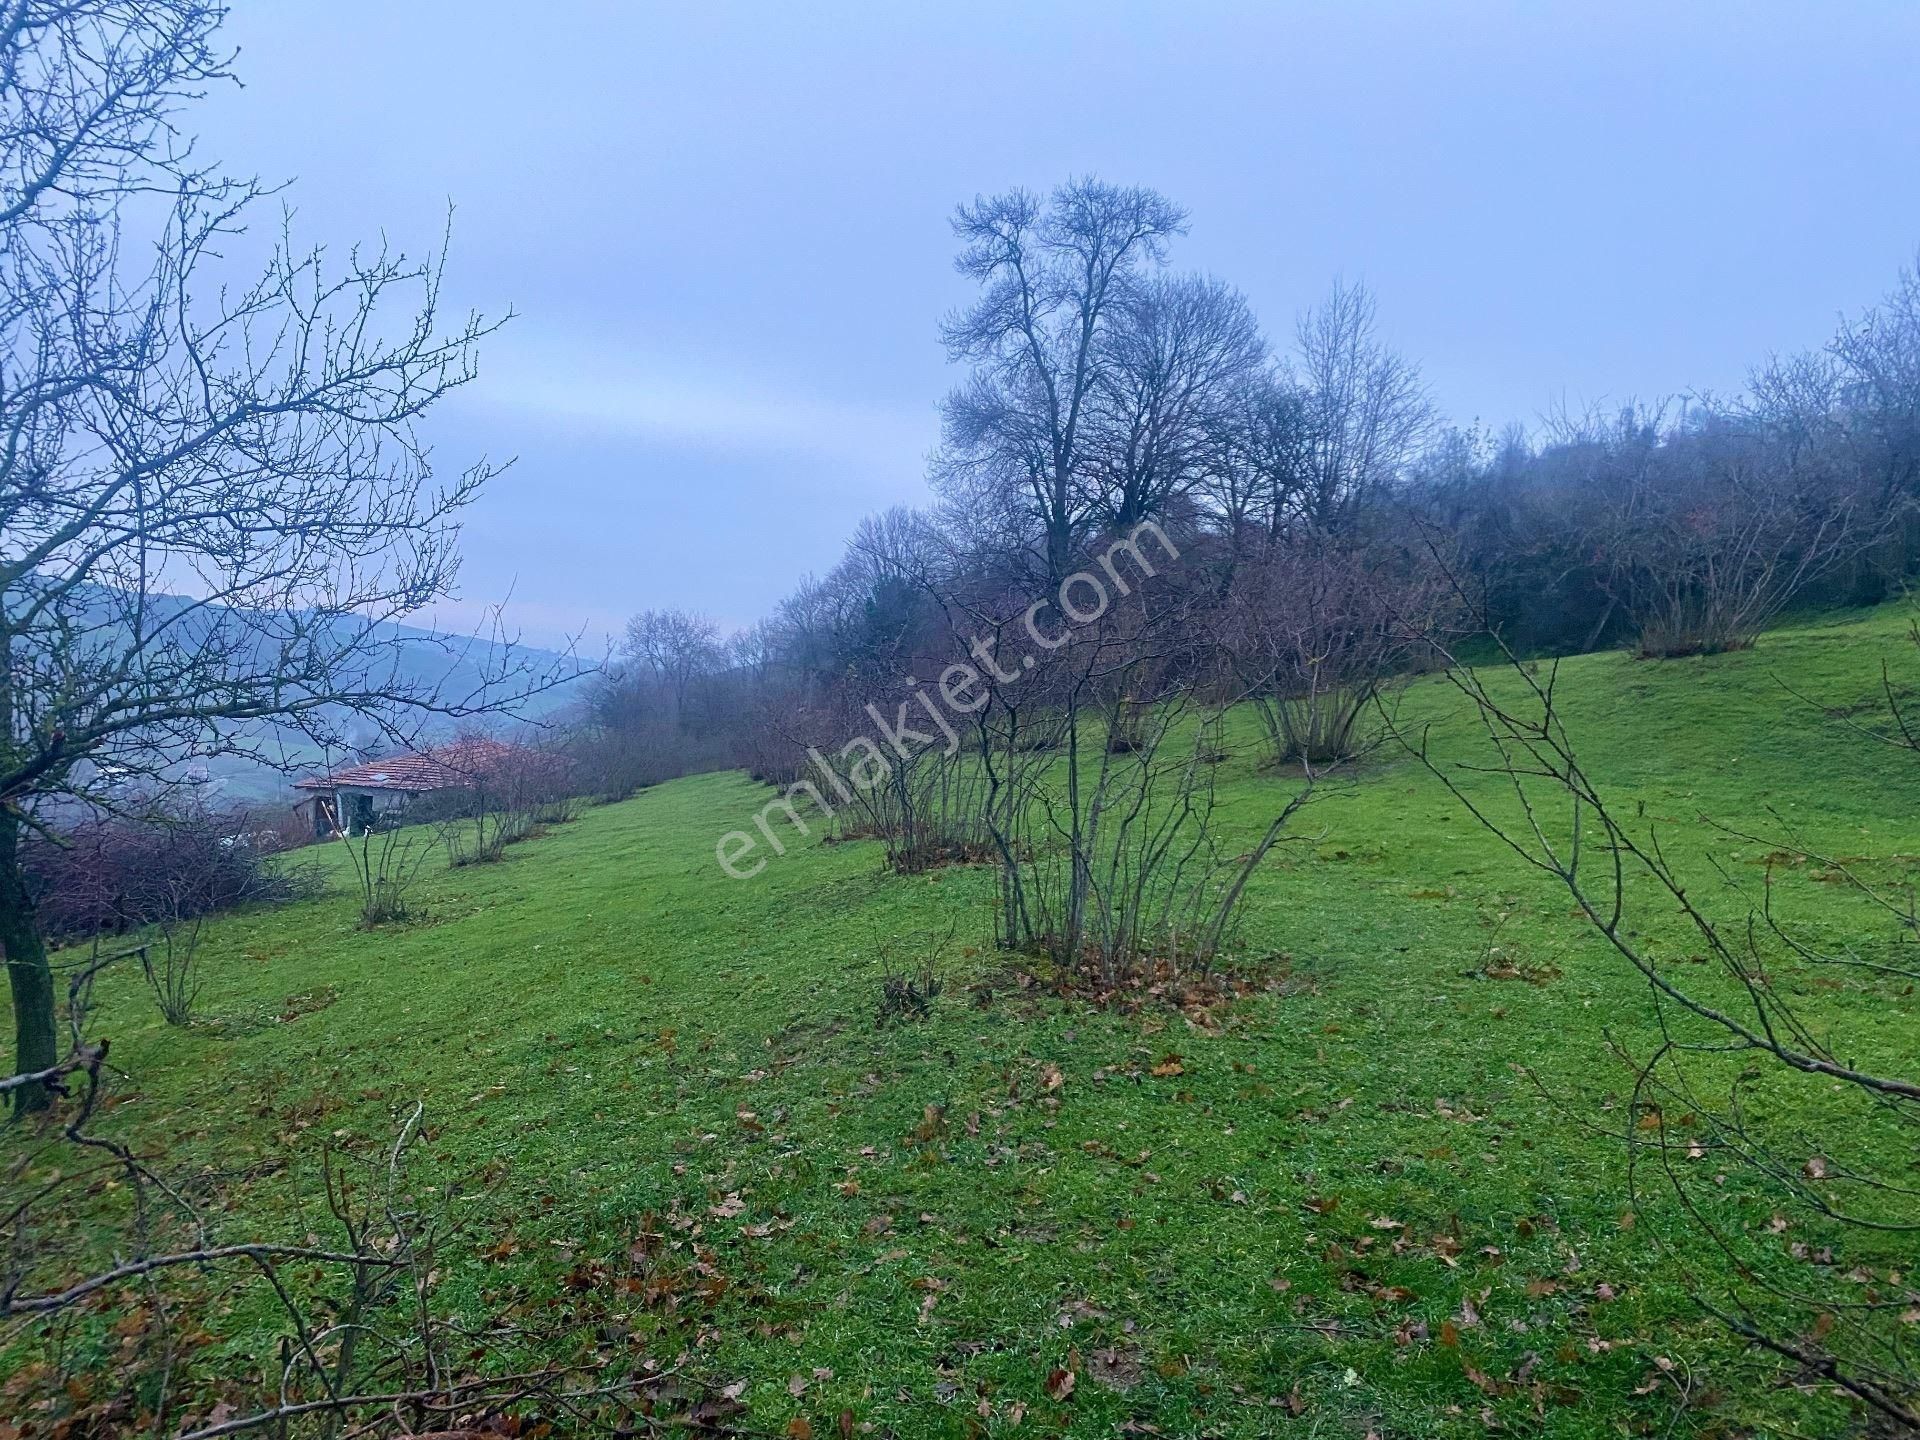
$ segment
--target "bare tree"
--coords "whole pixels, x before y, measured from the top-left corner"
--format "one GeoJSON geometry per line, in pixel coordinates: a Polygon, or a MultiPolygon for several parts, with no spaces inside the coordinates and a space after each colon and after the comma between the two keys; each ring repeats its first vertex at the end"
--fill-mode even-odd
{"type": "Polygon", "coordinates": [[[836,569],[836,577],[871,593],[875,587],[892,581],[919,587],[941,568],[946,544],[926,514],[911,507],[897,505],[862,519],[847,546],[846,557],[836,569]]]}
{"type": "Polygon", "coordinates": [[[1221,435],[1197,487],[1209,512],[1224,531],[1231,556],[1256,554],[1274,544],[1299,520],[1311,449],[1305,395],[1302,388],[1281,371],[1268,369],[1245,378],[1221,419],[1221,435]]]}
{"type": "Polygon", "coordinates": [[[1902,270],[1894,289],[1877,305],[1843,326],[1826,350],[1839,367],[1839,398],[1844,402],[1863,459],[1884,501],[1920,499],[1920,264],[1902,270]]]}
{"type": "Polygon", "coordinates": [[[981,296],[942,326],[949,357],[972,365],[971,378],[944,402],[944,449],[937,477],[950,496],[970,496],[1008,519],[1011,538],[1030,549],[1041,576],[1056,584],[1068,574],[1093,507],[1085,472],[1088,416],[1101,380],[1106,339],[1137,295],[1141,269],[1164,261],[1167,241],[1185,231],[1186,212],[1151,190],[1084,179],[1063,184],[1046,202],[1020,189],[959,207],[952,226],[965,247],[955,263],[959,272],[981,286],[981,296]]]}
{"type": "MultiPolygon", "coordinates": [[[[396,733],[426,714],[475,714],[516,688],[516,677],[489,663],[485,681],[459,696],[409,662],[391,623],[450,593],[457,518],[492,472],[484,463],[439,484],[413,422],[440,397],[472,376],[476,343],[493,327],[475,316],[440,326],[441,257],[296,249],[287,223],[258,273],[232,277],[222,255],[269,191],[201,164],[179,128],[178,109],[229,71],[214,36],[223,12],[192,0],[20,0],[0,12],[0,591],[0,920],[17,1020],[17,1068],[37,1072],[56,1062],[51,979],[19,867],[20,832],[60,796],[109,799],[107,780],[131,774],[162,778],[188,758],[243,751],[274,759],[287,732],[333,746],[356,715],[396,733]]],[[[15,1092],[29,1105],[45,1098],[30,1084],[15,1092]]]]}
{"type": "Polygon", "coordinates": [[[1166,516],[1170,504],[1191,491],[1222,464],[1222,452],[1244,392],[1265,361],[1265,346],[1245,298],[1223,283],[1194,276],[1145,278],[1126,299],[1116,323],[1105,333],[1088,422],[1091,515],[1101,527],[1118,533],[1145,519],[1166,516]]]}
{"type": "Polygon", "coordinates": [[[706,617],[680,609],[645,610],[629,620],[622,653],[645,669],[670,698],[677,722],[684,726],[692,720],[689,703],[696,682],[718,669],[725,657],[718,627],[706,617]]]}
{"type": "Polygon", "coordinates": [[[1361,285],[1336,284],[1327,300],[1301,318],[1297,331],[1298,377],[1304,409],[1306,451],[1300,503],[1305,519],[1326,532],[1347,527],[1362,509],[1392,487],[1432,433],[1436,419],[1417,366],[1386,347],[1376,335],[1374,297],[1361,285]]]}

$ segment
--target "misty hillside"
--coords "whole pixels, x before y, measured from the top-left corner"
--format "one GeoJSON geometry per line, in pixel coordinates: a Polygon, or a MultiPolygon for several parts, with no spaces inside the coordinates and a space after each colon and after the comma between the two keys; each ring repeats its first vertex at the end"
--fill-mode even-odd
{"type": "MultiPolygon", "coordinates": [[[[474,727],[505,729],[542,722],[556,715],[578,696],[581,682],[591,666],[560,651],[379,621],[372,628],[383,669],[391,662],[396,683],[464,698],[487,689],[488,677],[509,669],[541,679],[534,692],[485,722],[467,722],[474,727]]],[[[177,777],[203,786],[202,794],[219,804],[252,804],[285,796],[292,778],[398,748],[373,720],[339,711],[347,745],[330,753],[293,725],[264,723],[240,731],[262,758],[230,753],[176,767],[177,777]]],[[[76,608],[80,625],[93,633],[94,644],[108,644],[120,628],[114,618],[119,608],[108,593],[95,587],[76,608]]],[[[181,611],[193,602],[177,595],[147,596],[147,613],[165,625],[167,610],[181,611]]],[[[422,744],[445,738],[458,724],[429,717],[418,721],[422,744]]],[[[216,610],[194,628],[213,632],[223,630],[222,613],[216,610]]],[[[260,646],[270,645],[262,625],[260,646]]]]}

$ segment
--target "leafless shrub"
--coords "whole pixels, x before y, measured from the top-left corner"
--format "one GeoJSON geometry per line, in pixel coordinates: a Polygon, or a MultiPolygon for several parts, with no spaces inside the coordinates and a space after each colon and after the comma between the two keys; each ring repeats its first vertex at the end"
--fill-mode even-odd
{"type": "Polygon", "coordinates": [[[409,822],[433,824],[451,867],[500,860],[508,846],[532,837],[547,825],[571,819],[575,812],[573,758],[559,748],[528,744],[507,745],[481,737],[470,737],[440,753],[458,755],[466,782],[419,798],[408,810],[409,822]]]}
{"type": "Polygon", "coordinates": [[[1844,477],[1829,472],[1830,452],[1791,444],[1780,433],[1781,423],[1762,398],[1741,411],[1709,403],[1689,404],[1676,422],[1668,405],[1628,405],[1613,414],[1562,415],[1556,422],[1553,462],[1576,476],[1585,494],[1582,545],[1610,607],[1625,615],[1641,658],[1671,658],[1743,650],[1806,586],[1860,546],[1876,524],[1844,477]]]}
{"type": "MultiPolygon", "coordinates": [[[[1669,853],[1655,822],[1616,803],[1584,767],[1561,717],[1553,667],[1540,674],[1504,652],[1513,687],[1495,691],[1477,672],[1456,666],[1447,674],[1483,722],[1487,758],[1446,764],[1431,753],[1423,733],[1401,736],[1474,817],[1534,869],[1558,881],[1612,952],[1645,982],[1659,1038],[1644,1052],[1614,1045],[1634,1085],[1617,1133],[1633,1161],[1633,1185],[1650,1168],[1708,1244],[1689,1258],[1698,1302],[1754,1345],[1785,1358],[1905,1432],[1920,1427],[1920,1373],[1907,1334],[1917,1296],[1887,1244],[1920,1233],[1909,1159],[1920,1142],[1920,1082],[1891,1059],[1877,1065],[1853,1057],[1883,1053],[1865,1028],[1848,1028],[1858,1009],[1811,1015],[1806,1000],[1836,975],[1898,1007],[1920,973],[1910,953],[1920,918],[1911,894],[1875,881],[1863,865],[1823,855],[1776,817],[1765,835],[1750,826],[1722,826],[1720,833],[1768,852],[1758,885],[1715,861],[1730,904],[1724,906],[1669,853]],[[1863,919],[1845,948],[1781,912],[1777,872],[1806,866],[1832,877],[1861,902],[1863,919]],[[1775,1211],[1767,1226],[1743,1224],[1725,1208],[1730,1174],[1775,1211]],[[1664,944],[1644,902],[1653,897],[1686,928],[1680,943],[1664,944]],[[1490,793],[1473,779],[1489,773],[1504,784],[1490,793]]],[[[1889,721],[1875,736],[1906,751],[1917,750],[1889,681],[1889,721]]]]}
{"type": "Polygon", "coordinates": [[[44,934],[63,941],[83,941],[100,934],[117,934],[164,921],[173,922],[251,904],[284,902],[313,895],[321,883],[317,872],[286,853],[277,831],[246,810],[220,812],[177,797],[126,813],[93,813],[66,826],[35,834],[24,859],[37,920],[44,934]]]}
{"type": "MultiPolygon", "coordinates": [[[[1311,782],[1289,796],[1248,850],[1226,845],[1216,828],[1216,727],[1210,724],[1192,649],[1205,628],[1194,623],[1195,595],[1169,586],[1152,591],[1135,589],[1094,622],[1079,625],[1051,651],[1005,680],[983,677],[985,703],[968,718],[967,753],[985,779],[980,812],[999,871],[997,940],[1008,948],[1043,951],[1062,973],[1090,972],[1103,989],[1121,983],[1148,961],[1203,975],[1221,954],[1251,875],[1280,840],[1312,789],[1311,782]],[[1035,732],[1059,737],[1059,751],[1032,747],[1035,732]]],[[[1017,630],[985,608],[955,608],[968,630],[1001,641],[1017,630]]]]}
{"type": "Polygon", "coordinates": [[[415,918],[409,897],[425,863],[434,850],[432,832],[425,827],[374,827],[341,840],[357,882],[361,925],[366,929],[415,918]]]}
{"type": "MultiPolygon", "coordinates": [[[[903,695],[911,697],[913,685],[869,688],[855,676],[821,688],[815,703],[765,717],[766,745],[794,758],[784,762],[800,794],[812,786],[823,803],[815,807],[830,814],[835,840],[876,839],[883,843],[886,867],[898,874],[915,874],[943,864],[975,862],[987,858],[991,841],[979,817],[988,782],[978,767],[962,750],[956,733],[950,740],[936,727],[926,730],[932,744],[885,745],[875,758],[848,746],[855,737],[872,737],[903,695]]],[[[908,697],[897,717],[906,725],[934,726],[917,701],[908,697]]]]}
{"type": "Polygon", "coordinates": [[[1086,756],[1070,755],[1066,774],[1028,771],[1033,787],[1019,807],[1009,852],[1019,857],[1016,889],[1026,926],[1058,967],[1074,973],[1085,967],[1103,988],[1126,983],[1143,964],[1164,964],[1175,974],[1206,975],[1230,941],[1246,883],[1286,830],[1311,791],[1309,783],[1285,798],[1265,832],[1245,851],[1228,845],[1217,829],[1215,775],[1206,734],[1187,696],[1168,696],[1120,721],[1121,699],[1095,720],[1109,739],[1086,756]],[[1114,744],[1114,729],[1125,723],[1127,742],[1114,744]]]}
{"type": "Polygon", "coordinates": [[[581,811],[581,797],[572,793],[563,793],[538,801],[535,807],[535,817],[536,827],[565,824],[577,819],[581,811]]]}
{"type": "Polygon", "coordinates": [[[1350,544],[1320,533],[1308,532],[1282,539],[1237,567],[1216,623],[1221,648],[1235,676],[1236,693],[1248,698],[1263,724],[1273,764],[1329,765],[1358,756],[1373,740],[1366,730],[1379,699],[1399,689],[1431,654],[1425,636],[1434,621],[1444,589],[1430,569],[1396,546],[1350,544]]]}
{"type": "Polygon", "coordinates": [[[991,838],[985,822],[986,786],[978,767],[962,755],[932,746],[895,768],[889,782],[875,791],[876,832],[887,844],[888,863],[897,873],[914,874],[942,864],[976,862],[991,854],[991,838]]]}
{"type": "Polygon", "coordinates": [[[1625,529],[1612,547],[1612,581],[1638,628],[1636,652],[1647,659],[1745,650],[1804,586],[1841,558],[1854,541],[1849,515],[1837,498],[1824,504],[1776,468],[1780,459],[1755,437],[1734,435],[1694,451],[1692,472],[1637,497],[1625,529]]]}
{"type": "Polygon", "coordinates": [[[957,930],[957,922],[941,930],[929,930],[902,937],[888,937],[878,946],[884,967],[881,998],[876,1015],[876,1025],[882,1029],[891,1024],[927,1019],[945,986],[937,968],[942,954],[950,947],[957,930]]]}
{"type": "Polygon", "coordinates": [[[202,975],[196,963],[203,916],[164,920],[158,924],[156,939],[142,951],[145,977],[168,1024],[183,1026],[191,1022],[201,985],[202,975]]]}
{"type": "Polygon", "coordinates": [[[849,801],[838,817],[841,838],[875,838],[883,843],[887,868],[898,874],[917,874],[943,864],[978,862],[991,854],[991,837],[984,820],[987,782],[979,767],[961,752],[933,744],[890,759],[887,772],[877,785],[859,785],[848,769],[835,768],[833,778],[849,801]]]}

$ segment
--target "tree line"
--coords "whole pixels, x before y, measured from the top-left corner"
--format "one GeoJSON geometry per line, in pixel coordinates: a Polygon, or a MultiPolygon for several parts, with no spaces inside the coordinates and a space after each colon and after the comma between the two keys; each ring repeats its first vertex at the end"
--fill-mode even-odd
{"type": "Polygon", "coordinates": [[[1281,340],[1268,336],[1237,289],[1172,265],[1187,213],[1154,191],[1076,179],[1044,197],[1017,190],[958,208],[956,267],[977,293],[941,324],[941,339],[963,377],[946,399],[928,503],[863,519],[830,572],[808,577],[760,623],[730,637],[703,616],[674,608],[637,614],[585,715],[581,743],[609,794],[690,770],[738,765],[778,783],[799,773],[793,716],[859,708],[946,653],[953,607],[1022,609],[1145,521],[1177,545],[1182,614],[1193,630],[1187,677],[1254,703],[1271,723],[1276,761],[1350,753],[1365,702],[1422,662],[1421,627],[1494,631],[1520,654],[1558,655],[1624,645],[1649,658],[1742,649],[1789,605],[1873,603],[1903,587],[1920,557],[1912,507],[1920,486],[1920,279],[1905,271],[1889,294],[1812,349],[1757,364],[1742,392],[1557,410],[1531,429],[1450,425],[1438,412],[1417,364],[1383,340],[1372,295],[1340,283],[1281,340]]]}

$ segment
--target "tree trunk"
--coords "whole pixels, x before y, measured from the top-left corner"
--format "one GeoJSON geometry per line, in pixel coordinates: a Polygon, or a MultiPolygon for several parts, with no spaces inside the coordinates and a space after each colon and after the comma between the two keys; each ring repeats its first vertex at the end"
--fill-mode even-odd
{"type": "MultiPolygon", "coordinates": [[[[19,856],[20,822],[14,814],[0,808],[0,950],[5,956],[16,1023],[15,1073],[28,1073],[50,1068],[59,1060],[53,982],[44,946],[36,926],[19,856]]],[[[18,1111],[42,1109],[49,1104],[49,1092],[41,1085],[28,1085],[15,1091],[18,1111]]]]}
{"type": "Polygon", "coordinates": [[[1578,654],[1591,653],[1599,644],[1616,611],[1617,600],[1609,595],[1606,607],[1581,646],[1578,654]]]}

